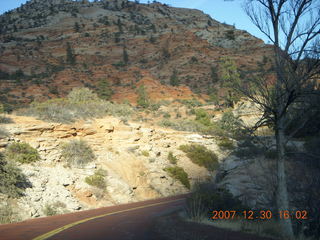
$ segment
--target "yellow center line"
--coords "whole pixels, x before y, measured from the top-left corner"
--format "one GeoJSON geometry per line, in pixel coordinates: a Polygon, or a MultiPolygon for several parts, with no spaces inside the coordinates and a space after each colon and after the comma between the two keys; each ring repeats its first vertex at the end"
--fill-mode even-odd
{"type": "Polygon", "coordinates": [[[84,219],[71,223],[59,228],[53,230],[37,237],[32,239],[33,240],[44,240],[57,234],[65,230],[73,227],[82,223],[92,220],[115,214],[127,212],[131,211],[145,208],[164,204],[171,203],[183,200],[184,199],[178,199],[176,200],[172,200],[159,203],[156,203],[138,207],[122,210],[105,214],[92,217],[84,219]]]}

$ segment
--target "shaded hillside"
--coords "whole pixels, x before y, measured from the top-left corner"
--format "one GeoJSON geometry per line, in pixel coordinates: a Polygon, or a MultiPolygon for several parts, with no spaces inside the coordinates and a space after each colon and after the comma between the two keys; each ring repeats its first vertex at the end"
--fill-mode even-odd
{"type": "Polygon", "coordinates": [[[262,60],[263,56],[270,54],[270,46],[265,45],[262,40],[256,38],[244,31],[237,30],[232,26],[220,23],[198,10],[175,8],[160,3],[144,4],[120,0],[110,1],[105,0],[92,2],[82,1],[76,2],[69,0],[49,0],[45,1],[31,0],[24,5],[0,16],[0,101],[20,104],[52,97],[65,96],[73,87],[84,86],[94,89],[105,79],[115,94],[112,99],[121,102],[127,99],[134,103],[136,96],[136,84],[143,79],[147,83],[152,82],[156,87],[146,88],[154,100],[176,98],[193,98],[192,93],[184,85],[188,86],[196,93],[208,93],[208,89],[217,88],[219,79],[213,73],[218,66],[220,57],[226,56],[233,58],[242,71],[249,70],[262,60]],[[178,85],[175,90],[161,85],[178,85]]]}

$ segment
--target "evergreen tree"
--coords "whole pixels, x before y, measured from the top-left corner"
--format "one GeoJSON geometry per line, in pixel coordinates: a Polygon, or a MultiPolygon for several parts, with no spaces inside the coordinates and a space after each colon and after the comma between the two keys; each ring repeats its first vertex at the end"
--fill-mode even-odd
{"type": "Polygon", "coordinates": [[[138,98],[137,102],[138,106],[140,106],[144,108],[147,108],[149,105],[150,104],[148,98],[147,93],[146,93],[144,85],[142,85],[138,88],[137,92],[138,94],[138,98]]]}
{"type": "Polygon", "coordinates": [[[76,60],[74,52],[69,42],[67,42],[66,55],[66,62],[69,64],[74,65],[76,62],[76,60]]]}
{"type": "Polygon", "coordinates": [[[75,22],[74,27],[75,32],[79,32],[80,30],[80,26],[78,22],[75,22]]]}
{"type": "Polygon", "coordinates": [[[125,64],[128,64],[129,60],[129,58],[128,54],[125,47],[124,49],[123,47],[123,60],[125,64]]]}
{"type": "Polygon", "coordinates": [[[219,80],[218,72],[216,66],[211,66],[211,75],[210,73],[211,77],[212,83],[217,83],[219,80]]]}
{"type": "Polygon", "coordinates": [[[220,64],[219,68],[220,72],[220,77],[221,81],[220,86],[226,89],[227,93],[224,97],[226,102],[229,107],[233,107],[235,103],[236,103],[240,100],[241,94],[240,96],[239,92],[234,90],[234,85],[238,85],[240,81],[240,74],[233,60],[229,58],[225,57],[220,59],[220,64]]]}
{"type": "Polygon", "coordinates": [[[170,84],[173,86],[177,86],[179,85],[179,81],[178,74],[177,70],[175,69],[172,74],[170,78],[170,84]]]}
{"type": "Polygon", "coordinates": [[[97,93],[100,98],[106,100],[110,100],[110,99],[113,94],[113,92],[108,81],[105,79],[103,79],[98,82],[98,86],[97,93]]]}

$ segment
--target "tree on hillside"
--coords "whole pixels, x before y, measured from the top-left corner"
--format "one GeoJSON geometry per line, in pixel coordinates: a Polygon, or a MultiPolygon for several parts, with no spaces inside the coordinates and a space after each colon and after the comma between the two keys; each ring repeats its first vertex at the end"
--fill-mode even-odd
{"type": "Polygon", "coordinates": [[[126,49],[124,46],[123,51],[123,62],[127,65],[129,61],[129,57],[126,49]]]}
{"type": "Polygon", "coordinates": [[[142,107],[145,108],[149,107],[150,103],[149,102],[147,93],[146,93],[144,85],[142,85],[138,88],[137,92],[138,96],[137,103],[137,105],[142,107]]]}
{"type": "MultiPolygon", "coordinates": [[[[319,49],[320,17],[319,0],[246,0],[244,8],[249,17],[262,33],[264,33],[273,44],[273,54],[272,58],[274,66],[275,78],[264,78],[256,74],[247,79],[246,85],[240,84],[234,84],[234,88],[259,106],[263,112],[263,116],[256,124],[255,128],[263,126],[273,126],[275,132],[277,155],[277,181],[276,200],[278,210],[290,210],[287,186],[286,167],[285,163],[286,157],[285,147],[290,138],[298,131],[304,127],[310,117],[314,117],[319,112],[315,110],[314,101],[309,99],[317,98],[316,83],[316,75],[320,73],[319,49]],[[294,122],[295,129],[291,128],[290,133],[286,132],[287,127],[294,122]]],[[[292,239],[294,236],[291,218],[281,220],[280,222],[285,239],[292,239]]]]}
{"type": "Polygon", "coordinates": [[[79,32],[80,30],[80,26],[78,22],[75,22],[74,27],[75,32],[79,32]]]}
{"type": "Polygon", "coordinates": [[[241,94],[237,91],[233,90],[235,85],[239,85],[240,81],[240,74],[235,63],[232,59],[225,57],[224,57],[220,59],[219,69],[220,81],[220,87],[224,88],[226,91],[226,95],[225,93],[224,99],[227,105],[227,106],[232,107],[240,100],[241,94]]]}
{"type": "Polygon", "coordinates": [[[111,97],[113,93],[113,91],[110,87],[110,86],[109,82],[105,79],[103,79],[98,82],[97,91],[98,96],[102,99],[106,100],[110,100],[111,97]]]}
{"type": "Polygon", "coordinates": [[[69,64],[74,65],[76,63],[76,59],[73,48],[71,46],[69,42],[67,42],[66,55],[66,62],[69,64]]]}
{"type": "Polygon", "coordinates": [[[175,68],[171,76],[170,77],[170,85],[174,86],[178,86],[180,82],[179,80],[178,73],[176,69],[175,68]]]}

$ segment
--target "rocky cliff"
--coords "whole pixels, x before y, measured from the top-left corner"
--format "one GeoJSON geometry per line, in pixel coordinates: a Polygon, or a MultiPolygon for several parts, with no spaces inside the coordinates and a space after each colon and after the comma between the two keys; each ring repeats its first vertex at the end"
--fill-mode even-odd
{"type": "MultiPolygon", "coordinates": [[[[131,122],[125,124],[117,118],[107,117],[86,122],[82,121],[72,124],[48,123],[29,117],[11,115],[12,123],[6,125],[6,129],[10,133],[10,137],[0,139],[0,152],[13,142],[27,142],[39,152],[41,160],[33,164],[19,164],[19,168],[23,171],[30,183],[23,196],[15,200],[14,208],[21,220],[36,217],[48,215],[48,209],[53,208],[56,214],[71,211],[81,210],[136,201],[188,192],[188,189],[164,170],[167,167],[173,166],[168,159],[168,153],[172,152],[178,159],[177,166],[183,167],[192,185],[199,180],[209,180],[212,176],[206,168],[193,163],[178,147],[183,144],[195,143],[202,144],[218,153],[221,160],[225,156],[223,152],[217,145],[213,138],[207,139],[200,135],[155,127],[151,127],[146,124],[131,122]],[[82,167],[67,167],[65,162],[61,155],[61,145],[75,139],[81,139],[89,144],[95,154],[96,160],[82,167]],[[106,188],[102,190],[86,183],[85,178],[94,174],[97,169],[101,169],[105,171],[106,188]]],[[[2,205],[7,201],[3,200],[2,205]]]]}

